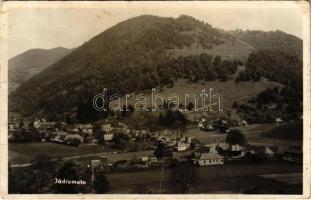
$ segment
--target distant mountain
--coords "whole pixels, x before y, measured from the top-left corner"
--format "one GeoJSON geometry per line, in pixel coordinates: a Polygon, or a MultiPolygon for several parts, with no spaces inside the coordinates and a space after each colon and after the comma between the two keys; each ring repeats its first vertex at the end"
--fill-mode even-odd
{"type": "Polygon", "coordinates": [[[175,81],[182,78],[194,83],[200,80],[210,81],[218,79],[225,82],[229,75],[235,73],[239,60],[246,61],[249,54],[254,51],[253,45],[230,33],[214,28],[210,25],[188,16],[183,15],[177,18],[168,18],[146,15],[124,21],[96,36],[23,84],[10,96],[10,109],[26,114],[43,113],[54,119],[64,118],[65,115],[79,112],[80,108],[86,108],[94,96],[106,88],[112,93],[122,94],[143,91],[155,87],[172,86],[175,81]]]}
{"type": "Polygon", "coordinates": [[[13,91],[21,84],[33,76],[44,70],[48,67],[53,64],[58,60],[66,55],[72,51],[66,48],[58,47],[59,48],[47,49],[31,49],[14,57],[9,60],[8,66],[9,70],[8,74],[9,78],[9,91],[13,91]]]}
{"type": "Polygon", "coordinates": [[[302,58],[303,41],[299,38],[295,36],[286,33],[278,30],[274,31],[265,32],[263,31],[252,31],[248,30],[246,31],[237,30],[233,31],[230,31],[229,33],[241,40],[253,46],[255,49],[260,50],[281,50],[287,53],[294,54],[295,54],[300,58],[302,58]]]}

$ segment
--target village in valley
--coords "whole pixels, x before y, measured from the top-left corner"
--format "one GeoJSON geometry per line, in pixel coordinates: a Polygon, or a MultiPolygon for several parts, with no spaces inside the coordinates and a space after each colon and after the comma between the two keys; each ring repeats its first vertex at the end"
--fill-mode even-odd
{"type": "MultiPolygon", "coordinates": [[[[10,158],[9,162],[11,168],[20,169],[33,166],[37,159],[43,158],[52,162],[57,162],[61,159],[77,162],[81,166],[109,174],[122,173],[130,171],[137,173],[147,170],[157,170],[162,181],[164,167],[170,170],[179,165],[191,166],[192,170],[199,167],[207,169],[212,166],[228,166],[228,168],[248,165],[253,166],[247,173],[256,174],[257,166],[272,165],[271,169],[261,171],[257,173],[278,173],[280,164],[288,167],[289,172],[298,172],[302,162],[302,150],[300,141],[279,140],[263,136],[267,131],[292,122],[285,122],[280,118],[276,118],[274,123],[266,124],[250,124],[245,120],[238,121],[223,117],[212,120],[204,115],[197,114],[194,118],[189,114],[184,114],[178,111],[180,117],[188,123],[184,127],[179,120],[174,121],[176,125],[169,128],[141,127],[136,129],[114,117],[92,123],[83,124],[79,123],[69,124],[62,121],[48,121],[44,119],[23,118],[15,113],[10,113],[9,126],[10,158]]],[[[254,186],[239,188],[241,192],[261,192],[260,186],[254,186]]],[[[154,193],[159,193],[157,186],[147,190],[154,193]]],[[[296,176],[295,181],[302,179],[300,175],[296,176]]],[[[140,185],[139,180],[131,185],[140,185]]],[[[116,186],[115,190],[120,192],[120,188],[116,186]]],[[[135,115],[131,113],[126,115],[135,115]]]]}

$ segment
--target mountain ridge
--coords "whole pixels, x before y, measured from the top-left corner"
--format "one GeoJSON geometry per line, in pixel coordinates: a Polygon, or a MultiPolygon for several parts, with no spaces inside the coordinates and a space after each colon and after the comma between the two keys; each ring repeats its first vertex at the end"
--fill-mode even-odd
{"type": "Polygon", "coordinates": [[[112,88],[111,92],[117,92],[121,94],[127,92],[140,91],[155,86],[171,85],[179,78],[186,78],[193,82],[204,79],[209,80],[224,79],[233,72],[236,63],[231,62],[240,60],[241,56],[248,56],[251,51],[249,43],[227,32],[220,31],[208,24],[184,15],[177,18],[172,18],[143,15],[123,21],[92,38],[66,56],[60,59],[46,69],[22,84],[11,97],[13,109],[20,110],[26,114],[32,114],[36,112],[44,112],[67,113],[77,109],[79,105],[88,101],[97,93],[101,91],[103,87],[112,88]],[[169,52],[183,51],[189,49],[184,55],[173,56],[169,52]],[[226,51],[224,58],[228,58],[232,61],[221,60],[216,56],[226,51]],[[236,48],[231,48],[238,44],[238,40],[245,42],[245,45],[241,45],[236,48]],[[235,53],[242,51],[243,55],[235,53]],[[196,51],[194,46],[201,50],[196,51]]]}
{"type": "Polygon", "coordinates": [[[61,47],[55,47],[57,48],[45,49],[36,48],[34,49],[30,49],[13,57],[9,59],[8,63],[9,77],[9,91],[14,91],[18,86],[26,81],[35,75],[44,70],[61,58],[67,55],[72,50],[61,47]]]}
{"type": "Polygon", "coordinates": [[[243,31],[239,30],[235,30],[233,31],[229,31],[229,33],[238,38],[248,43],[258,50],[262,50],[269,49],[273,50],[277,49],[281,49],[286,52],[289,53],[295,53],[298,57],[302,58],[302,47],[303,43],[302,39],[298,37],[279,30],[271,31],[263,32],[265,31],[255,30],[249,30],[243,31]]]}

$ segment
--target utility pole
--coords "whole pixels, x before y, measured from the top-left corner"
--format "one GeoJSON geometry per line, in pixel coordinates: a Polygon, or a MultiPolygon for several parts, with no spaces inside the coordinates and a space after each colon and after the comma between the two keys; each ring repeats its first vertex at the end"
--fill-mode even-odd
{"type": "Polygon", "coordinates": [[[95,179],[94,172],[95,174],[94,169],[93,167],[92,170],[92,193],[95,194],[95,187],[94,189],[95,183],[95,179]]]}
{"type": "Polygon", "coordinates": [[[164,159],[162,162],[161,174],[160,187],[160,195],[162,192],[162,183],[163,179],[164,165],[164,159]]]}
{"type": "Polygon", "coordinates": [[[39,189],[38,193],[41,193],[41,171],[39,169],[39,189]]]}

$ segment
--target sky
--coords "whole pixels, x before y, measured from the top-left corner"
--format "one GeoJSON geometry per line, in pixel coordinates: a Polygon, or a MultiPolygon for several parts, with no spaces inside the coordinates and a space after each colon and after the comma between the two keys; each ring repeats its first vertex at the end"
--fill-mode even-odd
{"type": "Polygon", "coordinates": [[[75,2],[74,4],[69,2],[37,2],[34,5],[29,2],[24,2],[24,6],[12,4],[7,5],[8,21],[8,34],[9,58],[13,57],[29,49],[36,48],[48,49],[58,47],[75,48],[112,26],[127,19],[144,14],[148,14],[166,17],[177,17],[182,14],[190,15],[195,18],[210,24],[214,27],[226,30],[240,29],[245,30],[254,30],[273,31],[277,29],[302,38],[302,23],[303,13],[301,8],[298,3],[292,2],[283,3],[251,2],[169,2],[75,2]]]}

